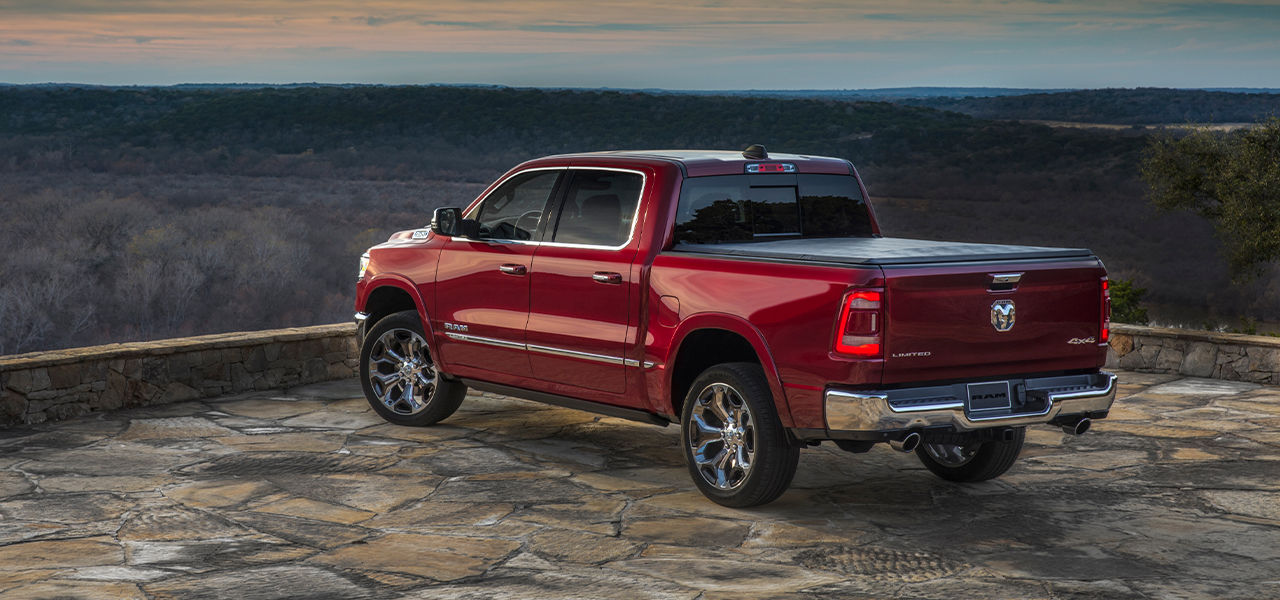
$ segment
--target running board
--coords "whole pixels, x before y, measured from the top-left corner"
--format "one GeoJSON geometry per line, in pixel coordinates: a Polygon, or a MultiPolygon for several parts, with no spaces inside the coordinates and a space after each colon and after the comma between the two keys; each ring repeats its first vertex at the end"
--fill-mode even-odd
{"type": "Polygon", "coordinates": [[[471,389],[515,397],[527,400],[624,419],[662,426],[668,425],[669,421],[661,416],[640,410],[603,404],[544,392],[464,378],[460,380],[471,389]]]}

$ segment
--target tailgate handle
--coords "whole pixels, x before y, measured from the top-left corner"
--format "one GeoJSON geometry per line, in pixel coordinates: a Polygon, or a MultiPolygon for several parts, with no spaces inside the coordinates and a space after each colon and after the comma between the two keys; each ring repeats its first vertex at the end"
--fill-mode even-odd
{"type": "Polygon", "coordinates": [[[989,285],[989,291],[1007,291],[1015,289],[1024,273],[1003,273],[999,274],[991,274],[992,279],[989,285]]]}

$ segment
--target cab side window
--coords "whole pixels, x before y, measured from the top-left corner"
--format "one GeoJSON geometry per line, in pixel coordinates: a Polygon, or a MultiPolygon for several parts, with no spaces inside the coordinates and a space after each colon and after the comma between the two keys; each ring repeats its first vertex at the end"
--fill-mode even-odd
{"type": "Polygon", "coordinates": [[[487,196],[478,209],[474,218],[479,222],[479,237],[488,239],[531,240],[536,232],[548,200],[553,191],[562,171],[552,170],[530,172],[515,175],[487,196]]]}
{"type": "Polygon", "coordinates": [[[552,237],[552,242],[615,247],[625,244],[630,236],[637,206],[643,186],[643,177],[635,173],[615,171],[573,170],[569,186],[559,213],[555,231],[552,237]]]}

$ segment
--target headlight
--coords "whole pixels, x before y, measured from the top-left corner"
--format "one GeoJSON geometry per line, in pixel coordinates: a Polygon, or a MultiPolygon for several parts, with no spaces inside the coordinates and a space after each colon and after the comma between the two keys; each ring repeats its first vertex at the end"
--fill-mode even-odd
{"type": "Polygon", "coordinates": [[[363,279],[365,275],[367,269],[370,262],[370,256],[368,253],[364,253],[360,258],[359,267],[359,272],[358,279],[363,279]]]}

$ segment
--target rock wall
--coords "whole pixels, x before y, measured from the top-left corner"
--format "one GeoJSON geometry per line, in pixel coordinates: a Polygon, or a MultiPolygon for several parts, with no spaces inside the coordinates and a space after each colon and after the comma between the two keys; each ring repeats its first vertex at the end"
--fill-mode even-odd
{"type": "MultiPolygon", "coordinates": [[[[147,342],[119,344],[0,357],[0,426],[63,419],[95,411],[165,403],[256,390],[270,389],[354,376],[359,366],[354,324],[337,325],[223,334],[147,342]]],[[[1112,368],[1263,383],[1280,384],[1280,338],[1113,324],[1107,365],[1112,368]]]]}
{"type": "Polygon", "coordinates": [[[1147,372],[1175,373],[1191,376],[1261,383],[1280,384],[1280,338],[1275,337],[1113,324],[1107,363],[1108,367],[1147,372]]]}
{"type": "Polygon", "coordinates": [[[358,368],[358,350],[353,323],[311,327],[222,334],[147,342],[116,344],[0,357],[0,427],[20,423],[35,423],[68,418],[93,411],[166,403],[254,390],[262,390],[353,376],[358,368]]]}

